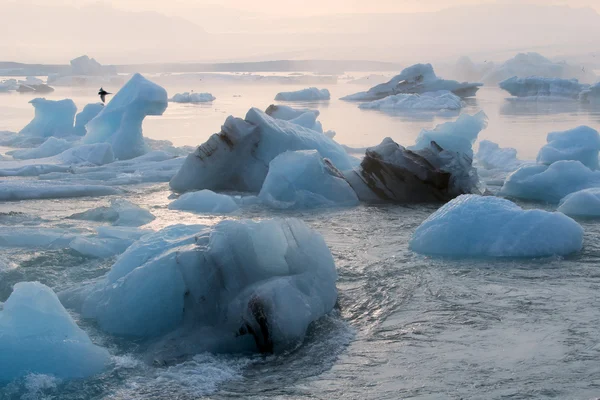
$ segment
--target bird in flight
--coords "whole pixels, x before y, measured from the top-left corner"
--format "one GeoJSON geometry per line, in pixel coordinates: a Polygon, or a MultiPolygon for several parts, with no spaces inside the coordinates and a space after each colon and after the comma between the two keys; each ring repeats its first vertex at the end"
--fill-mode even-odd
{"type": "Polygon", "coordinates": [[[103,103],[105,103],[106,95],[110,94],[112,93],[107,92],[101,87],[98,93],[103,103]]]}

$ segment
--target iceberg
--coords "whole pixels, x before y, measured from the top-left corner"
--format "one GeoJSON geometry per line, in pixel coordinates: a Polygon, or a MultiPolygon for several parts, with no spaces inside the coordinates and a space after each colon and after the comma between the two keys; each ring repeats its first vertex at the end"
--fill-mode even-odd
{"type": "Polygon", "coordinates": [[[197,339],[202,340],[203,328],[219,329],[223,340],[235,340],[246,346],[246,350],[266,352],[280,352],[294,347],[303,341],[308,325],[331,311],[337,299],[336,280],[337,276],[333,259],[322,237],[298,220],[241,221],[224,221],[214,226],[171,227],[152,235],[146,235],[119,257],[107,276],[89,289],[66,295],[63,301],[75,304],[82,302],[78,297],[83,297],[83,317],[95,319],[103,330],[118,335],[144,337],[153,337],[181,328],[195,329],[197,339]]]}
{"type": "Polygon", "coordinates": [[[38,199],[51,199],[77,197],[98,196],[114,195],[120,192],[116,189],[108,186],[76,184],[67,182],[53,182],[34,180],[5,180],[0,182],[0,201],[12,201],[38,199]]]}
{"type": "Polygon", "coordinates": [[[182,195],[176,200],[171,203],[168,208],[172,210],[176,210],[189,211],[198,213],[221,214],[231,213],[239,209],[239,207],[235,200],[230,196],[222,194],[215,193],[209,190],[204,189],[196,192],[189,192],[182,195]]]}
{"type": "Polygon", "coordinates": [[[64,139],[58,138],[51,136],[39,146],[37,148],[18,150],[14,150],[6,153],[16,159],[23,160],[45,158],[59,154],[68,149],[73,145],[73,143],[64,139]]]}
{"type": "Polygon", "coordinates": [[[589,168],[595,170],[599,168],[598,158],[600,150],[600,134],[595,130],[586,126],[581,126],[570,130],[559,132],[552,132],[547,135],[547,144],[540,149],[537,158],[538,163],[549,165],[557,161],[564,160],[577,160],[589,168]]]}
{"type": "Polygon", "coordinates": [[[61,304],[55,293],[49,287],[37,282],[20,282],[15,285],[12,293],[0,309],[0,352],[2,359],[0,366],[0,381],[7,382],[34,373],[52,375],[61,379],[84,378],[101,372],[111,361],[107,350],[94,345],[86,333],[77,326],[75,322],[61,304]]]}
{"type": "Polygon", "coordinates": [[[70,136],[73,132],[73,124],[77,108],[71,99],[66,99],[58,101],[51,100],[47,100],[43,98],[35,98],[29,102],[35,108],[35,115],[33,120],[18,133],[22,135],[41,137],[48,137],[52,136],[59,137],[70,136]]]}
{"type": "Polygon", "coordinates": [[[488,118],[484,112],[481,111],[474,115],[464,114],[460,115],[456,121],[447,122],[436,126],[433,130],[422,130],[417,137],[415,145],[409,147],[409,150],[419,150],[428,148],[433,140],[443,149],[449,151],[462,153],[472,159],[473,155],[472,146],[481,131],[487,127],[488,118]]]}
{"type": "Polygon", "coordinates": [[[154,215],[147,210],[136,205],[124,199],[112,199],[108,207],[100,207],[88,210],[84,212],[71,215],[67,218],[73,219],[86,220],[102,222],[109,222],[117,226],[124,226],[135,227],[147,224],[155,219],[154,215]]]}
{"type": "Polygon", "coordinates": [[[0,246],[7,247],[33,248],[56,249],[60,249],[68,247],[69,243],[76,237],[76,234],[65,229],[55,228],[50,228],[6,226],[7,227],[0,227],[0,246]]]}
{"type": "Polygon", "coordinates": [[[480,184],[477,172],[472,166],[472,159],[463,153],[445,150],[435,142],[431,142],[429,147],[417,150],[409,150],[399,145],[390,138],[386,138],[377,146],[368,148],[364,158],[359,167],[344,172],[344,176],[357,194],[359,199],[366,202],[387,201],[402,203],[445,202],[462,194],[475,193],[481,193],[480,184]]]}
{"type": "Polygon", "coordinates": [[[540,201],[550,203],[557,203],[568,194],[585,189],[595,187],[600,187],[600,171],[593,171],[578,161],[558,161],[553,163],[549,166],[541,164],[527,164],[522,166],[507,177],[500,192],[500,195],[528,200],[540,201]]]}
{"type": "Polygon", "coordinates": [[[85,126],[102,111],[104,107],[104,103],[90,103],[85,106],[81,112],[77,114],[75,118],[74,135],[81,136],[85,136],[86,132],[85,126]]]}
{"type": "Polygon", "coordinates": [[[69,244],[69,247],[73,250],[84,256],[94,258],[110,258],[122,253],[133,243],[133,240],[128,240],[109,238],[77,237],[72,240],[69,244]]]}
{"type": "Polygon", "coordinates": [[[465,82],[461,83],[451,80],[445,80],[437,77],[431,64],[417,64],[403,70],[400,74],[391,79],[389,82],[377,85],[366,91],[343,97],[342,100],[355,101],[371,101],[378,100],[391,95],[395,95],[403,93],[408,94],[422,94],[428,92],[433,92],[443,90],[449,91],[460,97],[469,97],[474,96],[482,84],[480,83],[469,83],[465,82]]]}
{"type": "Polygon", "coordinates": [[[208,93],[193,93],[185,92],[183,93],[179,93],[174,95],[170,101],[180,103],[192,103],[211,102],[216,99],[212,94],[208,93]]]}
{"type": "Polygon", "coordinates": [[[429,92],[421,94],[399,94],[387,96],[382,99],[360,104],[358,108],[365,109],[389,110],[400,111],[433,111],[456,110],[460,110],[464,105],[461,98],[448,91],[442,90],[443,91],[429,92]]]}
{"type": "Polygon", "coordinates": [[[531,76],[524,78],[519,78],[515,76],[505,80],[499,83],[500,88],[508,92],[513,96],[524,98],[536,98],[540,97],[545,98],[566,98],[575,100],[579,98],[580,94],[588,85],[580,84],[577,79],[569,79],[551,78],[531,76]]]}
{"type": "Polygon", "coordinates": [[[579,66],[570,65],[564,62],[554,62],[543,56],[537,53],[532,52],[528,53],[520,53],[485,74],[482,80],[487,84],[495,84],[515,76],[520,77],[526,77],[531,76],[552,78],[571,79],[575,78],[582,82],[595,82],[597,78],[593,72],[584,70],[579,66]]]}
{"type": "Polygon", "coordinates": [[[521,163],[521,161],[517,159],[517,150],[513,148],[500,148],[498,144],[487,140],[483,140],[479,142],[479,147],[476,158],[483,168],[488,169],[496,169],[506,171],[515,171],[521,163]]]}
{"type": "Polygon", "coordinates": [[[178,192],[206,189],[213,190],[231,190],[259,192],[267,175],[270,162],[278,155],[286,151],[303,150],[318,150],[321,156],[328,158],[336,167],[342,170],[351,168],[354,164],[343,147],[322,133],[281,119],[276,119],[253,107],[248,112],[244,120],[230,116],[222,127],[221,132],[212,136],[187,157],[183,165],[170,182],[171,188],[178,192]]]}
{"type": "Polygon", "coordinates": [[[82,139],[85,144],[100,143],[111,143],[116,158],[122,160],[130,159],[146,153],[148,149],[143,139],[142,130],[142,122],[147,115],[162,115],[167,107],[167,93],[165,89],[149,81],[139,74],[135,74],[117,93],[95,118],[88,122],[86,126],[87,133],[82,139]]]}
{"type": "Polygon", "coordinates": [[[306,150],[304,151],[288,151],[277,156],[270,162],[268,173],[258,196],[264,203],[272,207],[281,209],[349,206],[358,205],[359,201],[356,194],[345,179],[342,173],[326,159],[322,158],[316,150],[306,150]]]}
{"type": "Polygon", "coordinates": [[[575,192],[574,192],[561,199],[557,210],[571,217],[590,218],[596,218],[600,217],[600,188],[590,188],[575,192]]]}
{"type": "Polygon", "coordinates": [[[93,58],[88,57],[87,54],[73,59],[70,61],[71,69],[71,75],[80,76],[95,76],[112,75],[116,75],[116,68],[112,66],[103,66],[97,61],[93,58]]]}
{"type": "Polygon", "coordinates": [[[410,241],[409,248],[414,251],[423,254],[440,256],[497,257],[542,257],[556,255],[567,255],[581,250],[583,243],[583,228],[573,220],[561,213],[552,213],[540,210],[525,210],[508,200],[490,196],[463,195],[449,202],[434,213],[417,228],[410,241]]]}
{"type": "Polygon", "coordinates": [[[319,89],[315,87],[311,87],[309,88],[296,91],[286,92],[281,92],[276,95],[275,98],[276,101],[313,101],[330,100],[330,94],[329,90],[325,89],[319,89]]]}
{"type": "Polygon", "coordinates": [[[581,91],[579,95],[579,100],[584,103],[588,103],[597,104],[600,102],[600,82],[599,82],[581,91]]]}
{"type": "MultiPolygon", "coordinates": [[[[321,123],[317,119],[321,113],[317,110],[292,108],[288,106],[276,105],[270,105],[265,112],[268,115],[274,118],[287,121],[321,133],[324,133],[321,123]]],[[[325,134],[331,138],[335,136],[335,132],[327,131],[325,134]]]]}

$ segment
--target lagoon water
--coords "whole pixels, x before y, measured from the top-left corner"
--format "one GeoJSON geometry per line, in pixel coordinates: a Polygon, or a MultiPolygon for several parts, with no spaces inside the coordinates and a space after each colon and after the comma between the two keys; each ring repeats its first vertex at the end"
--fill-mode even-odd
{"type": "MultiPolygon", "coordinates": [[[[586,231],[582,252],[562,259],[557,257],[528,260],[445,259],[425,257],[407,250],[411,234],[438,206],[362,205],[356,208],[321,211],[270,211],[252,206],[230,216],[206,216],[168,210],[170,190],[167,183],[126,186],[121,196],[150,210],[158,218],[145,227],[157,229],[176,223],[216,223],[225,218],[299,217],[323,235],[334,256],[338,272],[339,310],[313,324],[304,345],[288,353],[272,356],[201,353],[175,363],[153,363],[146,360],[147,343],[109,336],[92,323],[72,314],[94,342],[108,348],[113,358],[112,366],[102,374],[85,380],[61,381],[37,374],[0,386],[0,399],[230,399],[234,398],[351,399],[533,399],[556,398],[588,399],[600,396],[600,295],[600,222],[588,220],[579,221],[586,231]]],[[[4,245],[3,237],[26,227],[59,228],[75,233],[91,232],[99,223],[66,219],[68,215],[106,204],[116,195],[99,198],[21,201],[0,203],[0,301],[5,301],[17,281],[39,281],[60,292],[105,274],[114,261],[86,258],[69,249],[11,247],[4,245]]],[[[518,150],[519,159],[534,159],[548,132],[586,125],[600,129],[600,110],[572,102],[507,102],[507,94],[494,87],[483,87],[462,112],[486,111],[490,126],[478,136],[518,150]]],[[[171,104],[163,116],[146,118],[144,136],[169,140],[178,146],[197,146],[218,130],[228,114],[243,117],[249,107],[267,108],[278,91],[299,89],[307,86],[200,82],[193,84],[164,85],[170,96],[183,91],[211,92],[217,100],[203,104],[171,104]]],[[[375,145],[388,135],[400,144],[411,145],[421,129],[454,119],[457,113],[439,116],[395,114],[358,109],[357,104],[338,101],[339,97],[368,88],[343,82],[320,86],[331,90],[332,101],[295,104],[320,110],[323,127],[337,132],[336,141],[355,148],[375,145]]],[[[21,129],[34,116],[29,95],[0,94],[0,131],[21,129]]],[[[57,88],[47,99],[73,98],[79,109],[97,99],[95,88],[57,88]]],[[[553,205],[518,203],[525,208],[556,209],[553,205]]],[[[119,88],[104,87],[112,93],[119,88]]]]}

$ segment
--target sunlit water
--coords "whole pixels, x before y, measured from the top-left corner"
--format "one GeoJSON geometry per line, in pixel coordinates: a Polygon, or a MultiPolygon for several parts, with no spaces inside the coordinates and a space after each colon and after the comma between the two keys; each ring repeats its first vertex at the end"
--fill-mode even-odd
{"type": "MultiPolygon", "coordinates": [[[[580,221],[586,232],[583,252],[566,258],[492,260],[427,258],[410,252],[407,243],[413,231],[437,206],[361,206],[349,209],[305,212],[273,212],[254,206],[226,218],[299,217],[322,234],[330,247],[337,265],[340,310],[312,325],[305,344],[291,353],[267,357],[200,354],[178,365],[154,366],[144,358],[144,344],[106,335],[88,321],[78,321],[95,342],[110,349],[114,363],[104,374],[85,380],[59,382],[50,377],[34,376],[0,387],[0,399],[133,399],[260,398],[444,399],[448,398],[587,399],[600,396],[600,267],[600,224],[594,221],[580,221]]],[[[479,137],[517,148],[521,159],[534,159],[548,132],[586,124],[599,129],[600,112],[572,102],[548,103],[510,103],[498,88],[483,88],[475,99],[469,101],[465,112],[486,111],[490,125],[479,137]]],[[[164,116],[150,118],[143,124],[146,137],[172,140],[177,145],[197,145],[219,129],[227,115],[243,116],[249,107],[267,108],[278,91],[299,89],[292,85],[207,85],[167,88],[170,94],[190,90],[212,92],[218,100],[205,105],[170,104],[164,116]]],[[[334,101],[301,104],[319,109],[324,128],[337,131],[336,141],[359,147],[377,144],[387,135],[402,144],[412,144],[419,130],[456,117],[390,116],[335,99],[366,88],[343,83],[328,85],[334,101]]],[[[37,280],[59,292],[105,274],[114,260],[88,259],[70,250],[40,250],[0,248],[0,300],[6,300],[15,282],[37,280]]],[[[71,214],[106,204],[111,197],[0,203],[0,225],[17,228],[23,226],[59,227],[82,232],[93,232],[96,222],[64,219],[71,214]]],[[[168,210],[168,184],[129,186],[122,197],[149,209],[158,218],[147,227],[157,229],[180,222],[213,224],[223,219],[168,210]]],[[[25,94],[0,95],[0,129],[19,130],[34,114],[25,94]]],[[[73,98],[79,108],[96,100],[95,90],[58,88],[48,99],[73,98]]],[[[553,206],[534,204],[520,205],[553,210],[553,206]]]]}

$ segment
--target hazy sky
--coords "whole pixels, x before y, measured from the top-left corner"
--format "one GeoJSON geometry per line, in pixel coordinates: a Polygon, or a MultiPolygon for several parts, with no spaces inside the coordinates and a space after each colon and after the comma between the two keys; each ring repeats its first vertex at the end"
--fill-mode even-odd
{"type": "MultiPolygon", "coordinates": [[[[377,13],[400,12],[404,13],[428,11],[436,11],[455,6],[496,2],[521,4],[526,3],[569,5],[573,7],[581,7],[588,6],[600,11],[600,0],[459,0],[320,0],[303,0],[299,1],[289,0],[103,0],[116,7],[131,10],[150,10],[157,11],[167,14],[177,14],[182,10],[211,5],[229,8],[240,11],[287,16],[301,16],[321,14],[350,13],[377,13]]],[[[98,0],[37,0],[49,4],[81,4],[98,2],[98,0]]]]}

